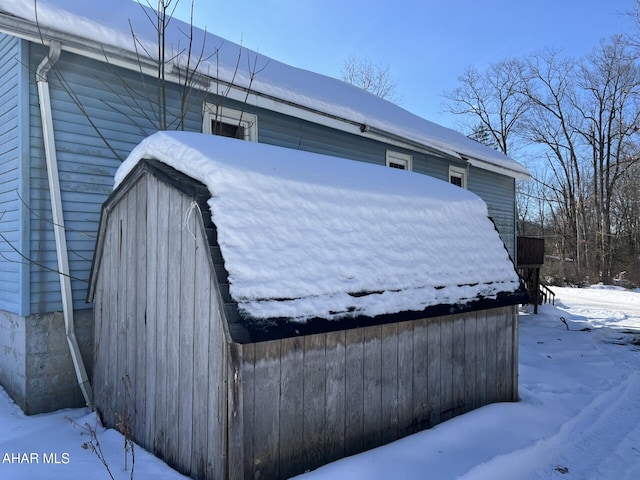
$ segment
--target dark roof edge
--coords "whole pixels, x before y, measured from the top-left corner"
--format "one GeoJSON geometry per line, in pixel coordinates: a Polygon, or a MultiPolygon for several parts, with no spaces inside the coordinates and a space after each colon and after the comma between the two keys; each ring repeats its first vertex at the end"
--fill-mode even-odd
{"type": "Polygon", "coordinates": [[[311,319],[303,323],[285,319],[258,320],[242,319],[238,314],[238,319],[242,324],[230,325],[230,331],[235,342],[243,344],[260,342],[279,339],[373,326],[432,318],[486,310],[529,303],[530,298],[522,282],[517,292],[501,292],[493,298],[481,298],[462,304],[441,304],[428,307],[421,311],[408,311],[371,317],[363,316],[344,317],[336,320],[330,320],[319,318],[311,319]]]}

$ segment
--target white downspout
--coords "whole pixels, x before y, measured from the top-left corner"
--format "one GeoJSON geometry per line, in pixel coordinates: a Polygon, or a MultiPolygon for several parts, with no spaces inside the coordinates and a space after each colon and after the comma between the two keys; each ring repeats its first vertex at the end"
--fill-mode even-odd
{"type": "Polygon", "coordinates": [[[36,78],[38,90],[45,155],[47,167],[57,258],[66,335],[78,383],[87,405],[92,405],[92,391],[75,334],[71,282],[60,188],[52,115],[49,87],[47,79],[49,72],[60,56],[61,46],[59,42],[51,40],[49,53],[42,61],[36,71],[36,78]]]}

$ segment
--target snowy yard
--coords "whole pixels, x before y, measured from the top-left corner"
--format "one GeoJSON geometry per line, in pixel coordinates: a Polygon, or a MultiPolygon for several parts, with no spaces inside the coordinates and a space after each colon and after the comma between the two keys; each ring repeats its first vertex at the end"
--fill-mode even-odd
{"type": "MultiPolygon", "coordinates": [[[[524,313],[520,316],[520,402],[487,406],[386,446],[339,461],[298,478],[306,480],[329,479],[492,479],[633,479],[640,478],[640,346],[640,336],[628,332],[640,330],[640,292],[595,287],[588,289],[556,288],[556,307],[544,305],[537,316],[524,313]],[[559,317],[566,318],[569,331],[559,317]]],[[[0,478],[14,479],[67,478],[110,478],[95,454],[81,447],[90,438],[79,425],[96,425],[95,417],[85,408],[27,417],[0,390],[0,478]]],[[[129,478],[129,472],[123,469],[123,439],[118,433],[97,427],[99,441],[115,478],[129,478]]],[[[135,458],[135,479],[184,478],[138,447],[135,458]]]]}

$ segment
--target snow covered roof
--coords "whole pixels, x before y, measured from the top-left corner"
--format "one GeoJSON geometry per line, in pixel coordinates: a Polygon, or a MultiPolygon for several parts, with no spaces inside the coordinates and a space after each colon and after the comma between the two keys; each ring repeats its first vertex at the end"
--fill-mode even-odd
{"type": "Polygon", "coordinates": [[[329,320],[357,316],[373,317],[408,311],[422,311],[433,305],[457,305],[520,291],[520,281],[507,251],[487,213],[485,202],[471,192],[427,176],[365,163],[210,135],[185,132],[161,132],[148,137],[134,150],[116,173],[116,188],[141,159],[159,160],[205,185],[211,194],[208,204],[229,279],[230,293],[242,313],[254,319],[286,318],[299,322],[317,318],[329,320]]]}
{"type": "MultiPolygon", "coordinates": [[[[470,139],[460,133],[428,121],[389,102],[339,80],[290,66],[258,54],[199,29],[194,30],[194,43],[196,49],[205,44],[204,56],[207,60],[199,63],[200,72],[241,88],[249,88],[254,95],[248,101],[258,106],[269,107],[278,104],[319,115],[332,123],[349,124],[353,131],[375,138],[397,139],[427,150],[465,160],[474,165],[518,178],[529,178],[529,173],[521,164],[497,151],[470,139]],[[251,70],[254,66],[259,72],[251,82],[251,70]],[[238,62],[238,51],[242,51],[242,60],[238,62]]],[[[154,26],[139,4],[130,0],[111,0],[107,2],[90,2],[85,0],[0,0],[0,29],[35,41],[52,37],[61,39],[63,49],[85,54],[92,49],[96,58],[103,61],[106,53],[136,59],[132,31],[148,52],[157,51],[157,33],[154,26]],[[37,21],[38,29],[32,28],[37,21]]],[[[171,19],[167,33],[167,43],[175,51],[184,50],[187,44],[185,33],[189,31],[188,26],[176,19],[171,19]]],[[[176,63],[184,62],[184,55],[175,55],[176,63]]]]}

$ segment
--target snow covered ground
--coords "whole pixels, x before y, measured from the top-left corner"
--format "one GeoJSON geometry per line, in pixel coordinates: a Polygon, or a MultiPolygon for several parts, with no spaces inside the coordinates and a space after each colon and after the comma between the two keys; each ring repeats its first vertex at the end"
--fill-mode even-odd
{"type": "MultiPolygon", "coordinates": [[[[342,460],[301,476],[300,480],[337,479],[546,479],[640,479],[640,311],[640,291],[632,292],[619,289],[593,287],[588,289],[556,288],[556,306],[544,305],[537,316],[523,312],[520,318],[520,402],[490,405],[389,445],[342,460]]],[[[98,427],[94,416],[87,409],[76,409],[29,417],[25,417],[4,392],[0,391],[0,479],[87,479],[110,478],[94,453],[81,447],[89,438],[81,425],[88,423],[97,429],[99,441],[115,478],[130,478],[124,467],[123,439],[118,433],[98,427]]],[[[184,478],[152,456],[137,447],[134,479],[184,478]]]]}

